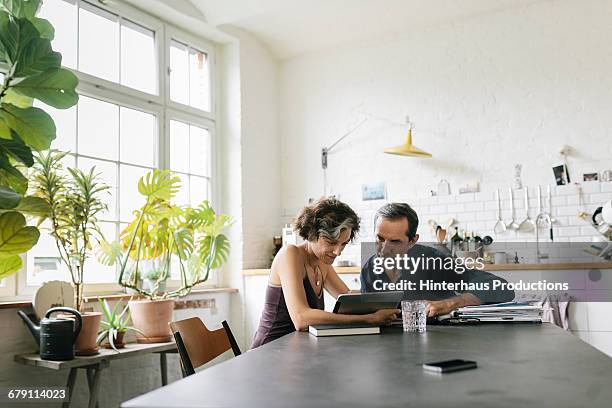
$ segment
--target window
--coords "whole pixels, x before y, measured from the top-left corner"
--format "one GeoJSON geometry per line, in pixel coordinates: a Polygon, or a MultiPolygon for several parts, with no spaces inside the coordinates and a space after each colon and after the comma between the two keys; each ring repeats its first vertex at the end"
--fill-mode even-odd
{"type": "MultiPolygon", "coordinates": [[[[204,40],[190,36],[128,6],[115,2],[105,5],[79,0],[44,0],[39,16],[51,21],[56,31],[52,47],[63,54],[63,65],[74,70],[79,78],[79,103],[70,109],[60,110],[35,102],[54,118],[58,135],[51,148],[71,153],[65,159],[65,165],[87,170],[94,166],[103,181],[111,187],[106,200],[109,209],[100,216],[100,228],[108,240],[114,240],[132,218],[132,212],[141,206],[144,200],[137,190],[138,179],[154,168],[168,168],[182,179],[182,187],[175,200],[178,204],[195,205],[206,199],[214,203],[214,143],[215,127],[212,62],[214,58],[214,48],[204,40]]],[[[57,279],[70,280],[68,273],[60,262],[55,242],[48,234],[42,233],[39,242],[26,256],[24,270],[12,281],[13,277],[0,282],[0,296],[13,289],[13,294],[29,294],[44,281],[57,279]]],[[[85,272],[86,289],[116,289],[116,268],[99,264],[95,258],[89,258],[85,272]]]]}
{"type": "Polygon", "coordinates": [[[191,47],[174,40],[172,40],[170,46],[170,97],[172,101],[191,106],[206,111],[210,111],[210,84],[209,59],[207,53],[191,47]]]}
{"type": "Polygon", "coordinates": [[[196,205],[209,198],[210,162],[209,158],[211,149],[209,129],[189,124],[178,120],[170,120],[170,169],[181,178],[181,189],[175,200],[178,205],[196,205]]]}
{"type": "Polygon", "coordinates": [[[68,0],[45,0],[39,15],[53,22],[56,32],[52,47],[63,54],[63,65],[98,78],[124,85],[149,94],[158,94],[157,79],[160,70],[157,61],[155,42],[155,31],[147,28],[119,15],[84,1],[68,0]]]}

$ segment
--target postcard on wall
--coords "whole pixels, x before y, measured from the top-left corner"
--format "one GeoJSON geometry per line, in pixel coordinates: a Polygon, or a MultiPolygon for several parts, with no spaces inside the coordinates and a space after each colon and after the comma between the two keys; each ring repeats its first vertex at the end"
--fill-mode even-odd
{"type": "Polygon", "coordinates": [[[386,190],[384,182],[381,182],[373,184],[362,184],[362,201],[379,200],[384,200],[386,197],[386,190]]]}

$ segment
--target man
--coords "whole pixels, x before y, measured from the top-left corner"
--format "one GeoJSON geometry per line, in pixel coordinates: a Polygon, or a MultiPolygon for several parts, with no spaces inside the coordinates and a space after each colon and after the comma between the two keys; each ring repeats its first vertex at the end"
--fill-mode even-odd
{"type": "Polygon", "coordinates": [[[361,272],[361,292],[387,291],[401,284],[405,299],[420,299],[427,300],[427,313],[429,317],[447,314],[456,309],[467,306],[511,301],[514,297],[514,291],[495,288],[494,281],[507,283],[504,279],[478,269],[461,267],[460,262],[451,258],[435,248],[417,244],[419,237],[417,233],[418,217],[416,213],[407,203],[389,203],[380,208],[375,215],[375,228],[376,254],[369,258],[361,272]],[[399,262],[382,262],[391,258],[399,262]]]}

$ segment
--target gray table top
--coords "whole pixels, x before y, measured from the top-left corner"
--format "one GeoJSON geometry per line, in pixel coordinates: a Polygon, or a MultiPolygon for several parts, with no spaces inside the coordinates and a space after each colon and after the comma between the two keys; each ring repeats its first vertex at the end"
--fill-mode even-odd
{"type": "Polygon", "coordinates": [[[435,407],[581,407],[610,407],[612,403],[612,359],[573,335],[549,324],[498,324],[461,327],[429,326],[425,334],[416,334],[397,332],[372,335],[317,338],[305,333],[293,333],[249,352],[122,404],[123,408],[188,407],[394,407],[420,406],[435,407]],[[480,365],[477,369],[445,374],[424,372],[421,363],[455,358],[475,360],[480,365]]]}

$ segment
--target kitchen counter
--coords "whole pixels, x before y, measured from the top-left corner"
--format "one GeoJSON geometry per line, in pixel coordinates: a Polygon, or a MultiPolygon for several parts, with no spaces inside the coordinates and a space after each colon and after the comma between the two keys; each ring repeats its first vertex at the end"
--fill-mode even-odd
{"type": "MultiPolygon", "coordinates": [[[[582,263],[551,263],[529,264],[486,264],[484,269],[487,271],[505,271],[550,270],[566,270],[577,269],[581,270],[588,269],[612,269],[612,262],[586,262],[582,263]]],[[[350,267],[335,267],[336,272],[339,274],[360,274],[361,268],[357,266],[352,266],[350,267]]],[[[243,276],[250,276],[267,275],[270,273],[270,269],[247,269],[242,271],[243,276]]]]}

